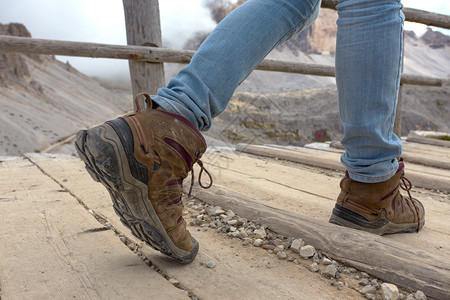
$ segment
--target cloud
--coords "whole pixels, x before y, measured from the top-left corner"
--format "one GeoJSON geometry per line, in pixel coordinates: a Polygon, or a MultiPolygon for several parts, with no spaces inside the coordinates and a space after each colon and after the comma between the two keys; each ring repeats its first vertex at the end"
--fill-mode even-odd
{"type": "MultiPolygon", "coordinates": [[[[115,44],[126,44],[126,34],[122,0],[116,0],[12,0],[0,0],[0,23],[20,22],[24,24],[35,38],[54,39],[115,44]]],[[[215,24],[210,17],[209,12],[204,6],[205,0],[159,0],[163,43],[167,46],[180,49],[192,33],[199,31],[209,31],[213,29],[215,24]]],[[[102,76],[106,74],[120,74],[128,72],[128,62],[106,59],[100,59],[69,57],[60,57],[62,61],[69,60],[71,64],[81,71],[92,76],[102,76]]],[[[446,0],[425,1],[421,0],[403,0],[404,6],[413,7],[443,13],[450,14],[450,2],[446,0]]],[[[426,26],[407,22],[406,28],[415,30],[420,33],[426,30],[426,26]]]]}

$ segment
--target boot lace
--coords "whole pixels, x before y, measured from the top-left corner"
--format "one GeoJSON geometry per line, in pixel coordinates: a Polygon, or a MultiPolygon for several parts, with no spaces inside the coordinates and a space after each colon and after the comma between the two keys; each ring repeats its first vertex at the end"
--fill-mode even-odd
{"type": "Polygon", "coordinates": [[[419,209],[416,203],[416,201],[414,201],[410,192],[412,185],[410,181],[406,178],[402,176],[401,178],[400,187],[408,193],[408,197],[409,198],[405,197],[407,205],[408,205],[413,212],[415,212],[417,221],[417,232],[419,232],[421,219],[420,218],[419,209]]]}
{"type": "MultiPolygon", "coordinates": [[[[211,175],[206,169],[204,166],[203,162],[199,159],[197,162],[201,169],[199,174],[198,177],[198,182],[201,187],[205,189],[209,189],[212,185],[213,184],[213,180],[211,175]],[[204,172],[208,175],[209,179],[209,183],[208,185],[204,185],[201,180],[203,172],[204,172]]],[[[191,173],[191,181],[188,197],[190,197],[193,189],[194,183],[194,168],[192,168],[191,173]]]]}

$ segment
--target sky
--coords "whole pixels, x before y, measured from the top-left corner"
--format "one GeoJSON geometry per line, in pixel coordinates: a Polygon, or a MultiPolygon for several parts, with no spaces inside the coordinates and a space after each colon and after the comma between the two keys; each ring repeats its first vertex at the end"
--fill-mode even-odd
{"type": "MultiPolygon", "coordinates": [[[[0,0],[0,23],[4,24],[12,22],[24,23],[34,38],[103,43],[125,45],[126,41],[125,24],[122,0],[0,0]]],[[[210,18],[208,10],[203,5],[206,0],[159,0],[163,43],[165,47],[176,48],[181,48],[184,43],[193,32],[202,31],[208,32],[214,28],[215,24],[210,18]]],[[[122,60],[100,59],[69,57],[57,57],[63,61],[68,61],[79,70],[91,76],[103,76],[107,74],[113,76],[128,72],[128,63],[122,60]]],[[[450,15],[450,0],[402,0],[404,7],[411,7],[450,15]]],[[[424,32],[427,26],[406,22],[405,29],[414,30],[418,36],[424,32]]]]}

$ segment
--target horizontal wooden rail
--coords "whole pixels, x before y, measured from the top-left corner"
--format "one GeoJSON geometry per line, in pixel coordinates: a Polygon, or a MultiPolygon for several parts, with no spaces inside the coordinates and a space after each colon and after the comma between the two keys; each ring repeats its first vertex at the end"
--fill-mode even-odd
{"type": "MultiPolygon", "coordinates": [[[[103,58],[122,59],[161,63],[161,62],[176,63],[189,63],[195,51],[170,49],[153,47],[116,45],[80,42],[63,41],[4,36],[0,35],[0,51],[31,53],[53,55],[73,56],[97,58],[103,58]]],[[[279,60],[265,59],[256,69],[261,70],[292,73],[334,77],[335,73],[333,66],[316,64],[310,64],[279,60]]],[[[403,84],[437,86],[442,86],[444,79],[415,75],[403,74],[401,80],[403,84]]]]}
{"type": "MultiPolygon", "coordinates": [[[[431,26],[442,27],[440,28],[450,29],[450,16],[448,15],[441,14],[410,8],[403,8],[402,10],[405,16],[406,21],[419,23],[431,26]]],[[[338,4],[338,0],[322,0],[321,7],[325,8],[336,9],[336,5],[338,4]]]]}

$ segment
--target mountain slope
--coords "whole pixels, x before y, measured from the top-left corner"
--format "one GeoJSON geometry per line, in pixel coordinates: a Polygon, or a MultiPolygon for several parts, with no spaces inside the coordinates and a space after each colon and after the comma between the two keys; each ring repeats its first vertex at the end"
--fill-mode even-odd
{"type": "MultiPolygon", "coordinates": [[[[50,56],[40,55],[27,55],[19,53],[0,53],[0,67],[1,71],[0,80],[0,118],[2,122],[0,129],[0,155],[11,155],[42,150],[49,145],[83,128],[116,116],[132,109],[131,93],[107,89],[91,78],[79,72],[68,64],[63,63],[50,56]]],[[[13,34],[21,36],[31,36],[24,26],[19,24],[0,25],[0,34],[13,34]]]]}

